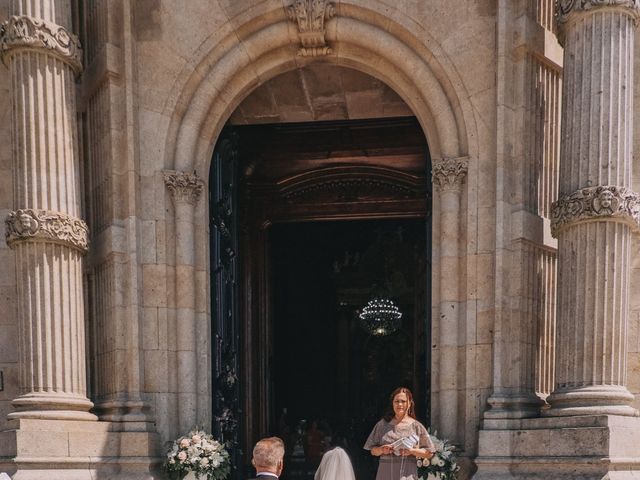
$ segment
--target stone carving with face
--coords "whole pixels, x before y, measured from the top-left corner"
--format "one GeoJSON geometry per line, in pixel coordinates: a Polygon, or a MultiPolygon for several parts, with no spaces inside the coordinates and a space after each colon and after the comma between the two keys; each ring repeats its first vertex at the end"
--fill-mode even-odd
{"type": "Polygon", "coordinates": [[[24,211],[20,210],[18,213],[15,223],[16,230],[19,234],[26,235],[34,235],[38,229],[38,223],[35,218],[24,211]]]}
{"type": "Polygon", "coordinates": [[[609,190],[602,190],[596,198],[594,204],[594,211],[599,214],[609,214],[613,213],[614,209],[614,204],[615,200],[613,192],[609,190]]]}

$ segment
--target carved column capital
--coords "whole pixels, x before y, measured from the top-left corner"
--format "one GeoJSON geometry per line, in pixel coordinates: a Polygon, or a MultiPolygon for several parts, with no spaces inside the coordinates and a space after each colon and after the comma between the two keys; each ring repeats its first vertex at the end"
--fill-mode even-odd
{"type": "Polygon", "coordinates": [[[624,187],[612,186],[598,186],[581,189],[571,194],[560,197],[558,201],[553,203],[551,215],[551,231],[553,236],[557,237],[560,231],[569,226],[578,223],[607,220],[616,221],[629,224],[631,228],[638,230],[640,226],[640,196],[634,192],[624,187]]]}
{"type": "Polygon", "coordinates": [[[163,172],[165,185],[171,193],[175,203],[186,203],[192,205],[196,204],[203,189],[204,183],[197,174],[168,170],[163,172]]]}
{"type": "Polygon", "coordinates": [[[63,27],[51,22],[23,15],[24,16],[12,16],[0,26],[0,55],[5,63],[12,53],[23,50],[39,50],[56,56],[69,65],[78,74],[82,69],[82,52],[78,38],[73,34],[63,27]]]}
{"type": "Polygon", "coordinates": [[[461,158],[446,158],[433,161],[432,166],[432,173],[433,183],[438,191],[460,191],[467,175],[468,167],[468,158],[463,157],[461,158]]]}
{"type": "Polygon", "coordinates": [[[558,26],[559,36],[562,44],[564,41],[564,31],[567,24],[574,18],[581,14],[593,12],[607,8],[611,10],[614,9],[624,12],[631,16],[636,24],[640,19],[640,0],[558,0],[556,6],[556,18],[558,26]]]}
{"type": "Polygon", "coordinates": [[[9,213],[5,221],[6,227],[6,242],[12,249],[17,242],[28,241],[40,241],[64,245],[79,250],[83,253],[88,252],[88,228],[85,222],[64,213],[38,209],[20,209],[9,213]]]}
{"type": "Polygon", "coordinates": [[[287,8],[287,13],[290,19],[297,23],[300,41],[302,45],[298,53],[301,56],[319,56],[331,54],[331,49],[326,43],[325,35],[326,31],[325,26],[325,22],[329,20],[334,16],[336,11],[334,4],[324,0],[295,0],[293,4],[287,8]]]}

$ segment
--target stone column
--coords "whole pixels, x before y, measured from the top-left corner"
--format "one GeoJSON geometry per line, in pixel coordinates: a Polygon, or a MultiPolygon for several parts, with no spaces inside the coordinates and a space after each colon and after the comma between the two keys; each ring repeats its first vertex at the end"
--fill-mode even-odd
{"type": "Polygon", "coordinates": [[[181,435],[196,425],[197,417],[197,371],[195,283],[195,234],[194,219],[195,207],[203,189],[203,182],[196,174],[172,171],[164,171],[165,183],[172,195],[175,207],[176,255],[176,322],[178,407],[178,428],[181,435]]]}
{"type": "Polygon", "coordinates": [[[12,4],[12,14],[0,29],[0,53],[10,72],[12,93],[15,211],[11,212],[6,220],[7,243],[16,253],[21,395],[12,402],[16,409],[9,418],[32,418],[94,420],[95,416],[88,412],[92,405],[86,396],[85,339],[82,275],[82,256],[87,250],[88,228],[81,218],[81,191],[78,155],[74,77],[81,71],[81,52],[77,38],[69,32],[71,14],[69,2],[49,0],[14,0],[12,4]]]}
{"type": "Polygon", "coordinates": [[[457,444],[461,441],[458,425],[459,414],[458,409],[458,383],[459,369],[458,360],[459,338],[459,320],[460,300],[459,296],[460,272],[460,201],[462,188],[468,169],[468,162],[466,158],[445,159],[433,161],[432,172],[433,182],[440,199],[440,291],[439,300],[440,304],[438,345],[439,349],[439,394],[438,431],[444,437],[457,444]]]}
{"type": "Polygon", "coordinates": [[[626,388],[627,331],[629,307],[630,247],[632,230],[637,228],[640,205],[636,194],[631,191],[632,144],[634,29],[639,16],[639,0],[561,0],[558,5],[558,20],[564,49],[564,85],[559,199],[552,207],[552,232],[558,239],[558,306],[556,380],[554,392],[548,398],[551,408],[546,414],[553,416],[595,414],[635,415],[637,411],[630,406],[634,397],[626,388]]]}

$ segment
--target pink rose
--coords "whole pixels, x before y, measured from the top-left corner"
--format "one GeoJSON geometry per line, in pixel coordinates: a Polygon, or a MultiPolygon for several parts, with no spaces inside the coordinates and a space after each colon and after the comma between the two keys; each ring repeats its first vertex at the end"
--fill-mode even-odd
{"type": "Polygon", "coordinates": [[[201,441],[201,437],[198,435],[193,435],[191,439],[194,444],[199,444],[201,441]]]}
{"type": "Polygon", "coordinates": [[[188,438],[187,440],[186,438],[181,440],[179,445],[180,445],[181,448],[186,448],[190,446],[190,442],[188,438]]]}
{"type": "Polygon", "coordinates": [[[178,453],[178,459],[182,462],[184,462],[185,461],[187,457],[187,453],[183,451],[182,451],[178,453]]]}

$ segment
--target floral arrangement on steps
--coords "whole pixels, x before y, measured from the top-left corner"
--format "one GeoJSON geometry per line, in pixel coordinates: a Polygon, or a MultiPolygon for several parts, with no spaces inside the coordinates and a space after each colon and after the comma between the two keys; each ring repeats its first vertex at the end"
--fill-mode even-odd
{"type": "Polygon", "coordinates": [[[453,446],[446,440],[438,439],[435,435],[429,435],[436,449],[434,456],[430,459],[418,460],[418,476],[419,480],[456,480],[456,474],[460,468],[457,464],[453,446]]]}
{"type": "Polygon", "coordinates": [[[231,466],[228,453],[222,444],[214,439],[212,435],[198,429],[194,429],[187,434],[173,441],[167,453],[164,468],[172,479],[182,479],[192,471],[197,479],[204,478],[208,480],[225,480],[231,472],[231,466]]]}

